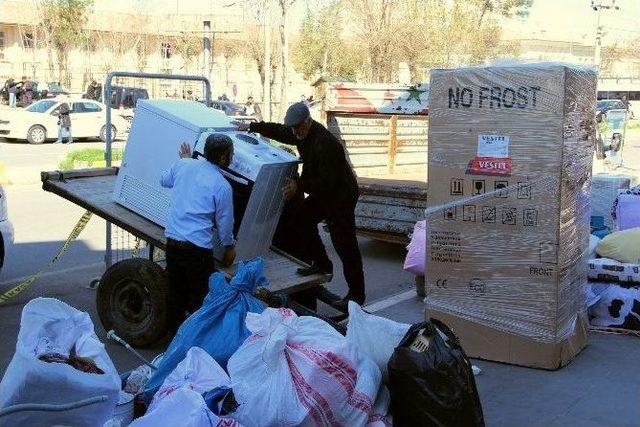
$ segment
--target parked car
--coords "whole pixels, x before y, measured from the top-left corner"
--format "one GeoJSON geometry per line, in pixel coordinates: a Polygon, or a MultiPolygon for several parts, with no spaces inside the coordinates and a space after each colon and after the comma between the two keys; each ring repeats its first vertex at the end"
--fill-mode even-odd
{"type": "Polygon", "coordinates": [[[38,84],[39,94],[39,99],[52,98],[62,95],[68,95],[71,93],[61,85],[60,82],[46,82],[43,84],[38,84]]]}
{"type": "Polygon", "coordinates": [[[141,88],[121,86],[112,86],[112,92],[110,98],[110,107],[119,110],[119,115],[130,122],[132,121],[136,104],[139,99],[149,99],[149,95],[147,89],[141,88]]]}
{"type": "Polygon", "coordinates": [[[598,100],[596,108],[596,114],[601,113],[605,114],[611,110],[627,110],[626,106],[621,100],[615,99],[605,99],[603,100],[598,100]]]}
{"type": "Polygon", "coordinates": [[[6,249],[8,245],[13,243],[14,239],[14,229],[12,224],[8,218],[8,214],[6,194],[1,184],[0,187],[0,272],[4,264],[6,249]]]}
{"type": "MultiPolygon", "coordinates": [[[[97,138],[106,141],[106,120],[105,105],[96,101],[84,99],[77,97],[58,97],[53,99],[45,99],[37,101],[23,110],[5,110],[0,119],[0,136],[7,139],[26,140],[32,144],[41,144],[49,140],[57,140],[58,128],[58,109],[63,102],[68,103],[70,108],[71,127],[74,138],[97,138]]],[[[119,133],[128,133],[129,126],[128,122],[117,115],[112,115],[112,140],[119,133]]]]}
{"type": "Polygon", "coordinates": [[[245,111],[244,106],[235,103],[231,101],[223,101],[217,100],[211,102],[211,107],[217,110],[223,111],[227,116],[245,116],[245,111]]]}

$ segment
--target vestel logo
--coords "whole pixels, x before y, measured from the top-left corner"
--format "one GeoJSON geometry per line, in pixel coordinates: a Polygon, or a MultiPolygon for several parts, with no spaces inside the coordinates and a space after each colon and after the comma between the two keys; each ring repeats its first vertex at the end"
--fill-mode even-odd
{"type": "Polygon", "coordinates": [[[480,168],[485,169],[499,169],[506,170],[508,169],[507,164],[507,162],[503,161],[480,161],[479,164],[480,168]]]}
{"type": "Polygon", "coordinates": [[[475,157],[469,164],[467,171],[467,174],[495,176],[509,176],[511,172],[512,163],[510,158],[475,157]]]}

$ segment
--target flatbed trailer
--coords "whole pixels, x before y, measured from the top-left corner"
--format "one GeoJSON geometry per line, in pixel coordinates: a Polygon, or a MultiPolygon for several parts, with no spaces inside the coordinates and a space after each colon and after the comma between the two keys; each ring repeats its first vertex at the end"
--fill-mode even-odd
{"type": "MultiPolygon", "coordinates": [[[[55,194],[85,209],[130,233],[149,245],[149,258],[134,257],[120,261],[108,267],[98,283],[97,304],[101,322],[106,330],[114,329],[116,333],[138,347],[150,346],[165,336],[175,325],[170,324],[168,292],[168,279],[162,267],[162,260],[154,260],[155,248],[165,250],[166,241],[163,228],[112,200],[112,194],[118,171],[117,166],[66,171],[49,171],[40,173],[44,190],[55,194]]],[[[300,314],[321,317],[315,312],[291,300],[288,296],[305,290],[307,295],[314,295],[316,299],[330,304],[339,298],[321,286],[329,280],[329,276],[321,274],[303,276],[297,273],[298,268],[307,264],[273,247],[264,256],[264,275],[269,281],[269,288],[258,288],[256,296],[271,306],[288,306],[300,314]]],[[[234,276],[236,265],[220,270],[229,278],[234,276]]],[[[343,333],[344,327],[327,318],[323,318],[343,333]]]]}

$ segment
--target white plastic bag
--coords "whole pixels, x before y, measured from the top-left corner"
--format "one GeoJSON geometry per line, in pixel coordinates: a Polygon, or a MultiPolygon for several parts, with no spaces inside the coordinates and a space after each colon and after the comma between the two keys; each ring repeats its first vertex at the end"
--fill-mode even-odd
{"type": "Polygon", "coordinates": [[[407,248],[407,253],[404,264],[404,270],[409,272],[418,276],[425,276],[425,266],[427,251],[427,225],[425,220],[416,222],[414,228],[410,243],[407,248]]]}
{"type": "Polygon", "coordinates": [[[146,415],[133,421],[128,427],[237,427],[241,427],[235,420],[216,416],[207,406],[202,396],[197,392],[186,387],[182,387],[171,393],[161,400],[153,410],[149,410],[146,415]]]}
{"type": "Polygon", "coordinates": [[[0,384],[0,401],[3,408],[12,405],[34,403],[59,405],[72,403],[98,396],[106,396],[108,400],[64,412],[17,412],[0,420],[0,425],[52,425],[101,426],[111,417],[118,401],[121,381],[112,362],[95,333],[93,324],[88,314],[80,311],[56,299],[48,298],[37,298],[24,305],[15,353],[0,384]],[[68,355],[74,346],[77,356],[91,359],[105,374],[85,373],[65,363],[50,363],[37,359],[40,355],[53,351],[68,355]]]}
{"type": "Polygon", "coordinates": [[[246,325],[252,334],[229,360],[228,368],[239,409],[231,416],[243,424],[253,426],[327,426],[331,425],[364,426],[368,421],[380,383],[381,376],[380,371],[374,363],[348,343],[345,338],[325,322],[317,318],[305,316],[299,317],[291,310],[267,308],[262,314],[247,313],[246,325]]]}
{"type": "Polygon", "coordinates": [[[188,351],[184,360],[177,365],[177,366],[165,380],[154,397],[149,407],[149,411],[153,411],[162,400],[172,393],[181,388],[187,388],[196,392],[201,395],[208,391],[212,390],[219,387],[231,387],[229,376],[209,354],[199,347],[192,347],[188,351]]]}
{"type": "Polygon", "coordinates": [[[381,371],[383,384],[388,380],[387,364],[395,348],[407,332],[411,325],[397,322],[381,317],[366,313],[362,309],[357,303],[350,301],[348,305],[349,315],[349,319],[346,337],[347,341],[353,345],[361,352],[374,361],[381,371]]]}
{"type": "Polygon", "coordinates": [[[384,384],[380,386],[371,414],[365,427],[392,427],[389,416],[388,417],[390,402],[390,394],[388,389],[384,384]]]}

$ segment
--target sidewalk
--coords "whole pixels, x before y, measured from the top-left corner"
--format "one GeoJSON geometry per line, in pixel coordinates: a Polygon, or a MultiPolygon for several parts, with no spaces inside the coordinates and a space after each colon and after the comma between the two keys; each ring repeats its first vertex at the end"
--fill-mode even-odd
{"type": "MultiPolygon", "coordinates": [[[[471,361],[483,370],[476,378],[487,427],[634,427],[640,424],[640,406],[638,402],[640,391],[640,337],[591,332],[589,336],[589,344],[568,366],[556,371],[546,371],[478,360],[471,361]]],[[[412,323],[424,320],[424,307],[421,298],[414,297],[375,313],[398,321],[412,323]]]]}

